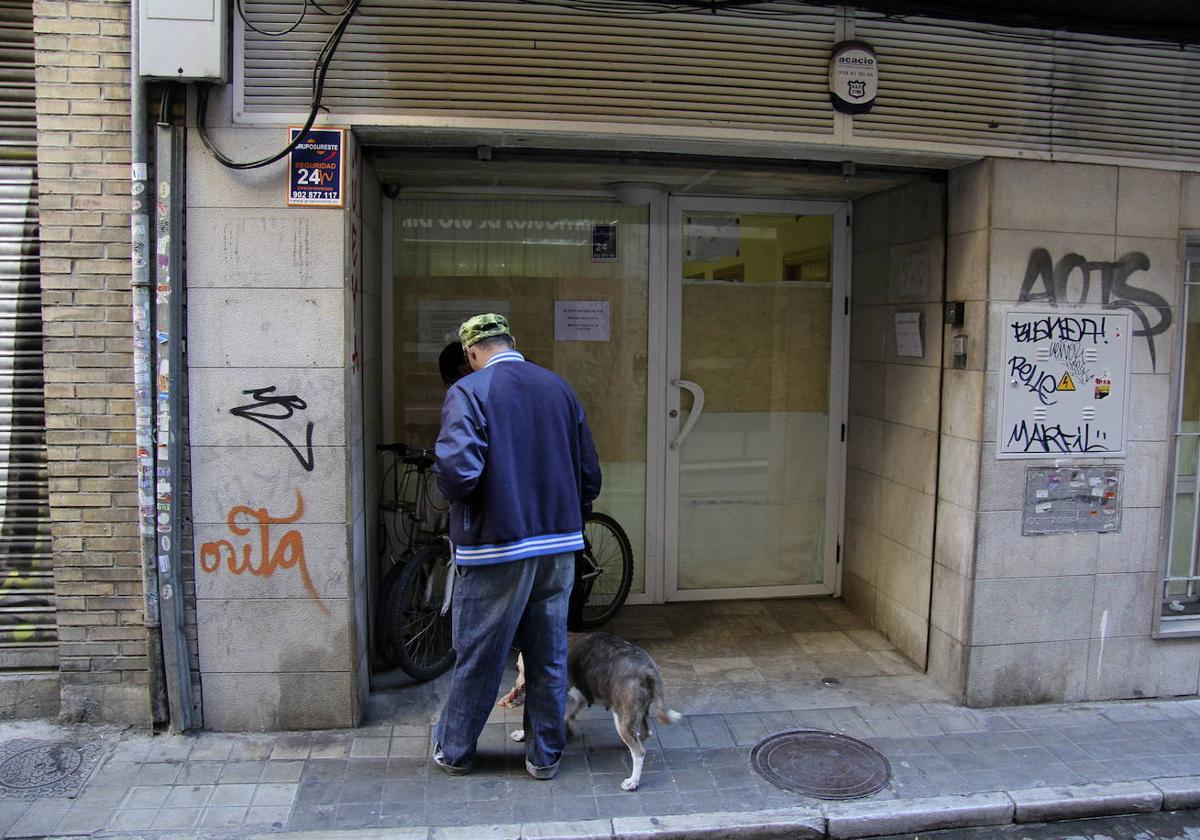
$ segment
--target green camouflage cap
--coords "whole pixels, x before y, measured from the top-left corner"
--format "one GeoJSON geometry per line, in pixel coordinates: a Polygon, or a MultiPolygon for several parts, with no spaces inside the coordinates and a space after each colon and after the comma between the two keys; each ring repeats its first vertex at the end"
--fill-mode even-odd
{"type": "Polygon", "coordinates": [[[505,317],[499,314],[489,313],[474,316],[465,321],[459,328],[458,334],[463,347],[467,348],[484,339],[502,335],[511,335],[508,323],[505,317]]]}

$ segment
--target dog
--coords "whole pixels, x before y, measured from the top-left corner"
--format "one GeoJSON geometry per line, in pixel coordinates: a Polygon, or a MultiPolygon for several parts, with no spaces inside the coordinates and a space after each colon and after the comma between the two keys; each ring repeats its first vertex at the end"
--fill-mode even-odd
{"type": "MultiPolygon", "coordinates": [[[[575,717],[584,706],[600,701],[611,711],[616,731],[631,753],[632,773],[619,785],[623,791],[634,791],[639,787],[645,756],[644,740],[651,736],[650,721],[651,710],[663,724],[675,723],[682,719],[681,713],[666,707],[661,675],[653,659],[642,648],[609,633],[568,633],[568,673],[570,686],[564,720],[569,732],[575,717]]],[[[518,678],[512,689],[497,702],[501,707],[512,708],[523,703],[525,684],[523,657],[518,656],[518,678]]],[[[510,736],[514,741],[524,741],[524,730],[514,730],[510,736]]]]}

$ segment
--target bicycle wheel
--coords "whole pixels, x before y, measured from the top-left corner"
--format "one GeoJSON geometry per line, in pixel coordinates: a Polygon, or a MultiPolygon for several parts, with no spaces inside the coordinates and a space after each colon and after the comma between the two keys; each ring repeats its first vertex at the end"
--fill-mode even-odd
{"type": "Polygon", "coordinates": [[[394,610],[393,604],[396,588],[396,584],[405,565],[404,559],[393,562],[380,584],[375,620],[375,632],[377,652],[380,659],[389,667],[395,667],[399,664],[389,643],[391,616],[394,610]]]}
{"type": "Polygon", "coordinates": [[[633,576],[633,553],[628,537],[614,518],[602,513],[589,514],[584,526],[585,550],[579,561],[586,564],[581,577],[587,593],[582,610],[581,624],[585,630],[595,630],[612,619],[623,604],[629,592],[633,576]]]}
{"type": "Polygon", "coordinates": [[[423,680],[433,679],[447,670],[454,661],[451,614],[449,610],[442,616],[447,574],[452,573],[448,546],[443,540],[423,548],[402,564],[392,586],[384,589],[385,600],[381,606],[381,650],[385,659],[399,666],[416,679],[423,680]]]}

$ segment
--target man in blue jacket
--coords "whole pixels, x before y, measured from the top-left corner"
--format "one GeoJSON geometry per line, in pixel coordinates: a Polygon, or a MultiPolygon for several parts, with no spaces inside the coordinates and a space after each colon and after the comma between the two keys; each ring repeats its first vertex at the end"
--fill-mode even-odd
{"type": "Polygon", "coordinates": [[[441,430],[435,446],[438,489],[451,503],[450,528],[458,574],[453,601],[453,643],[457,655],[446,705],[435,728],[434,762],[453,776],[471,770],[477,741],[496,701],[508,651],[515,641],[524,654],[526,681],[525,725],[526,768],[536,779],[553,779],[565,744],[564,714],[567,690],[567,609],[574,573],[574,553],[583,549],[582,517],[600,491],[600,468],[583,410],[570,385],[555,374],[527,361],[516,351],[506,318],[493,313],[473,317],[462,324],[458,333],[473,372],[449,387],[443,405],[441,430]]]}

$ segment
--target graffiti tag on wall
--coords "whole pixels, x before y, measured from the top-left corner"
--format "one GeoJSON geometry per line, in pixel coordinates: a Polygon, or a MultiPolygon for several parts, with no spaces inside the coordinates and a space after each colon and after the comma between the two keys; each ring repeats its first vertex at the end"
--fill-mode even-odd
{"type": "Polygon", "coordinates": [[[1140,325],[1132,334],[1146,339],[1152,367],[1156,369],[1156,337],[1166,332],[1172,324],[1171,309],[1166,300],[1156,293],[1129,283],[1131,274],[1149,269],[1150,261],[1145,254],[1138,252],[1127,254],[1116,261],[1091,261],[1076,253],[1066,254],[1055,264],[1046,248],[1036,248],[1030,254],[1018,302],[1045,302],[1052,306],[1098,303],[1106,309],[1124,309],[1132,312],[1140,325]],[[1072,282],[1078,282],[1077,293],[1071,294],[1072,282]],[[1094,287],[1099,300],[1093,299],[1094,287]]]}
{"type": "Polygon", "coordinates": [[[271,527],[299,523],[304,511],[303,496],[296,489],[296,510],[288,517],[273,517],[266,508],[253,508],[247,505],[234,506],[229,512],[226,521],[230,533],[236,540],[221,539],[204,543],[201,547],[199,557],[200,568],[207,574],[216,574],[224,564],[229,573],[239,576],[248,573],[256,577],[270,578],[279,570],[297,569],[306,591],[323,612],[328,612],[313,583],[306,565],[303,537],[298,530],[292,529],[279,535],[277,529],[274,542],[271,527]]]}
{"type": "Polygon", "coordinates": [[[307,409],[307,403],[297,395],[287,395],[275,394],[275,385],[264,388],[246,390],[242,392],[251,395],[255,402],[230,409],[230,413],[261,425],[282,439],[294,453],[304,469],[311,472],[314,468],[314,458],[312,440],[314,425],[313,421],[308,421],[305,432],[305,440],[306,454],[302,453],[285,432],[274,426],[272,422],[281,422],[291,418],[295,412],[307,409]]]}
{"type": "Polygon", "coordinates": [[[1010,458],[1054,454],[1120,453],[1124,448],[1125,403],[1129,392],[1129,335],[1134,335],[1132,314],[1016,310],[1006,313],[1000,392],[999,458],[1010,458]]]}

